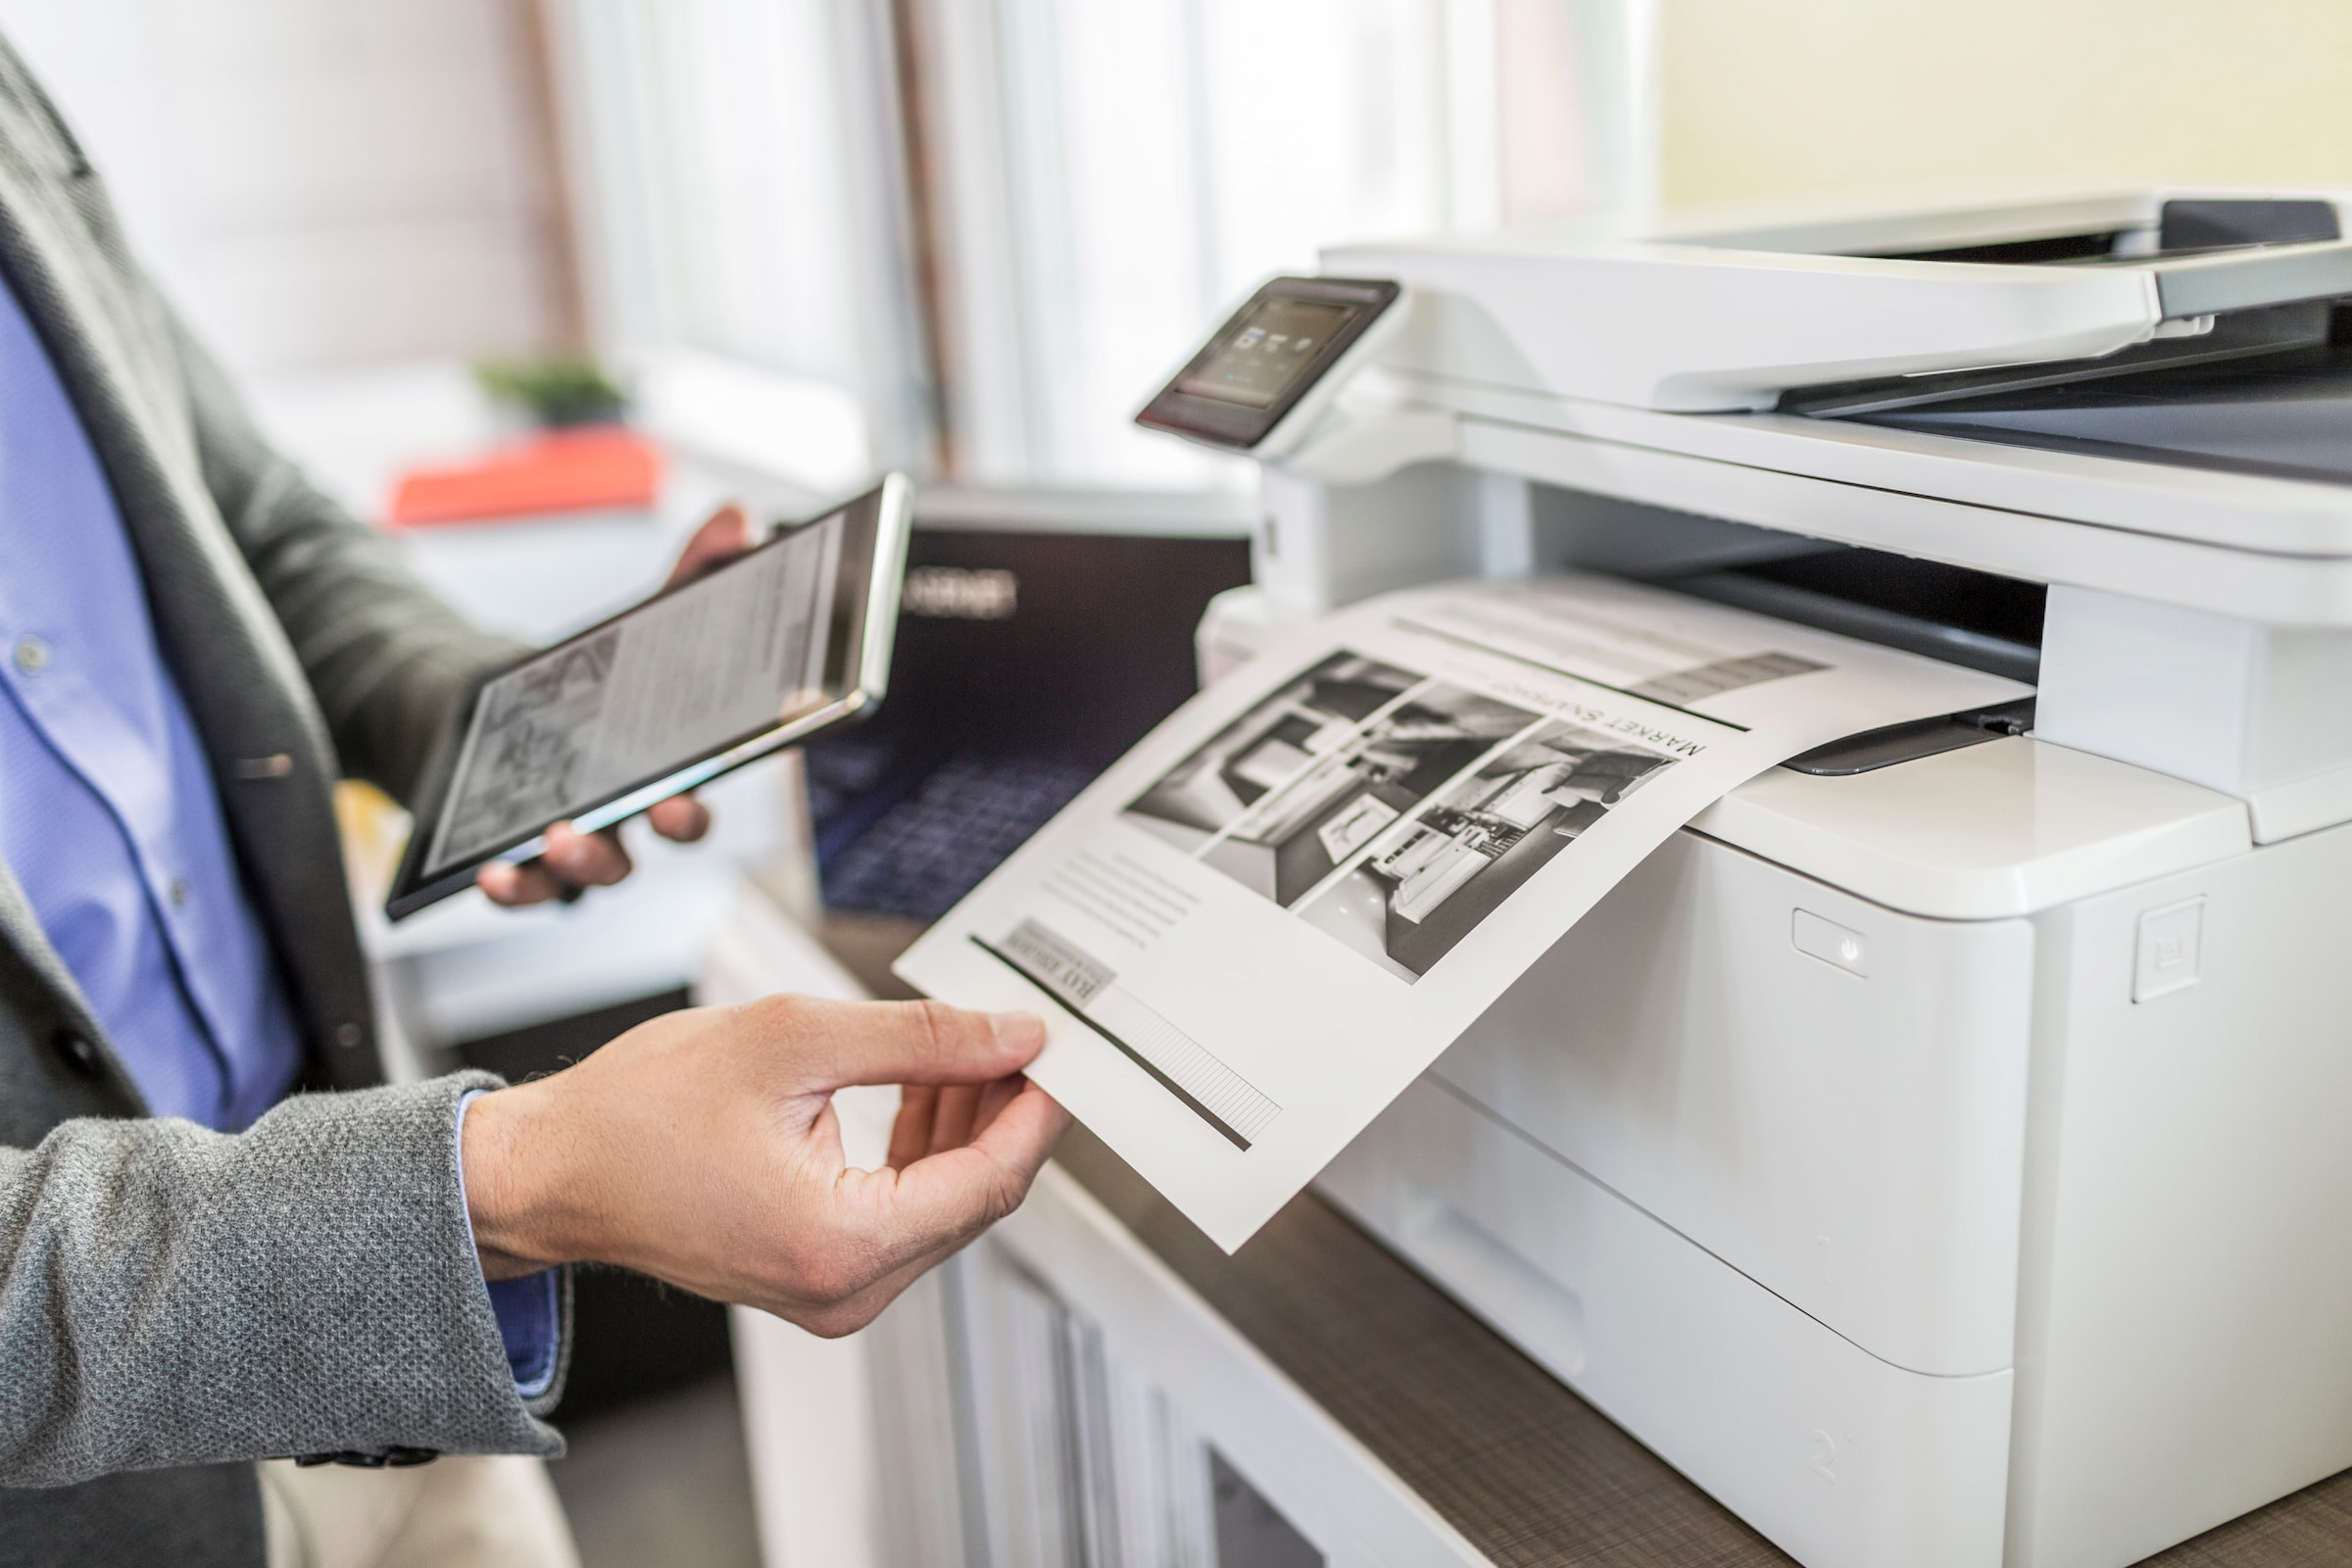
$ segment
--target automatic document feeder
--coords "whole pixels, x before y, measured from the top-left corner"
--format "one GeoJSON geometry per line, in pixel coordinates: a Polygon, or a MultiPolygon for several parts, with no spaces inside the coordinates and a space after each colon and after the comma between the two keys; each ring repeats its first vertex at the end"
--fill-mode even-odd
{"type": "Polygon", "coordinates": [[[2352,259],[2335,197],[2145,192],[1951,210],[1550,230],[1333,249],[1321,279],[1276,280],[1228,322],[1142,418],[1264,461],[1255,584],[1217,603],[1200,634],[1212,672],[1280,624],[1410,581],[1578,567],[1621,573],[2037,682],[2035,705],[1863,737],[1772,770],[1723,799],[1629,877],[1322,1177],[1322,1190],[1529,1352],[1810,1568],[2101,1568],[2128,1563],[2351,1464],[2352,1456],[2352,259]]]}

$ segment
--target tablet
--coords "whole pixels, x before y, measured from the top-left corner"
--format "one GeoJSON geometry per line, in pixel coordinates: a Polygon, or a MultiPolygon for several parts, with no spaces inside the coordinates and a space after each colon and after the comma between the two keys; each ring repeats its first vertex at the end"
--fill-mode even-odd
{"type": "Polygon", "coordinates": [[[593,832],[760,757],[860,716],[880,701],[886,687],[910,523],[909,483],[895,473],[874,489],[810,520],[781,525],[768,540],[737,559],[476,682],[440,744],[385,910],[396,921],[470,885],[483,863],[536,857],[550,825],[565,820],[593,832]]]}

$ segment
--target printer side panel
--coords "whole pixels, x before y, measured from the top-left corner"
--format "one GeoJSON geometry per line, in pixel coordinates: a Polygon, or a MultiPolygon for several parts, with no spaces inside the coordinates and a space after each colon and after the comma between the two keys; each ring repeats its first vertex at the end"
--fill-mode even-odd
{"type": "Polygon", "coordinates": [[[2337,827],[2040,916],[2041,956],[2019,1329],[2017,1439],[2012,1470],[2010,1568],[2099,1568],[2127,1564],[2352,1464],[2352,827],[2337,827]]]}

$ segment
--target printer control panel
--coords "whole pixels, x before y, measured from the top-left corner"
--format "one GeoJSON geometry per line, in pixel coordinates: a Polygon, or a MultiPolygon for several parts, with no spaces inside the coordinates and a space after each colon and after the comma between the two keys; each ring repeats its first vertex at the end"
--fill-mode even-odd
{"type": "Polygon", "coordinates": [[[1396,282],[1378,279],[1327,277],[1276,277],[1260,287],[1138,416],[1136,422],[1219,448],[1269,455],[1288,441],[1267,441],[1280,427],[1287,437],[1304,429],[1322,400],[1317,394],[1337,384],[1333,371],[1352,351],[1364,346],[1375,323],[1391,313],[1402,291],[1396,282]]]}

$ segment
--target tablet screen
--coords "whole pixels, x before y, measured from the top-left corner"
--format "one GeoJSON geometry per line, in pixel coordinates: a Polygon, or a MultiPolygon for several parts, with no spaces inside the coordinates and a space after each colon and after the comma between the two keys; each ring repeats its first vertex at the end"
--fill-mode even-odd
{"type": "Polygon", "coordinates": [[[792,533],[747,558],[496,677],[478,695],[423,872],[428,878],[493,852],[740,738],[771,727],[795,710],[822,706],[831,605],[840,565],[843,518],[837,515],[792,533]]]}
{"type": "Polygon", "coordinates": [[[904,476],[892,474],[879,486],[814,520],[782,526],[767,542],[709,572],[482,680],[443,740],[418,810],[417,824],[385,908],[396,920],[470,884],[473,867],[494,857],[517,860],[538,853],[540,834],[561,819],[592,832],[773,751],[860,716],[881,700],[886,687],[910,520],[910,490],[904,476]]]}

